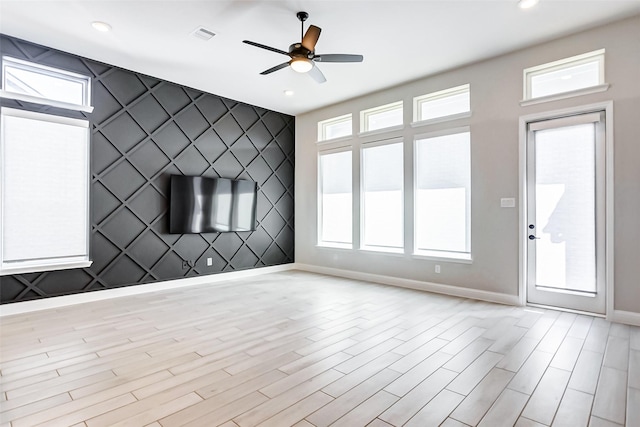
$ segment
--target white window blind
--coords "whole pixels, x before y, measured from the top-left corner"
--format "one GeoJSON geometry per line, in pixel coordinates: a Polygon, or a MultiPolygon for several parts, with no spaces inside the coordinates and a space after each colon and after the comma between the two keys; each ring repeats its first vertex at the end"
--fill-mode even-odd
{"type": "Polygon", "coordinates": [[[416,253],[425,255],[448,256],[466,258],[463,254],[470,254],[470,215],[471,193],[470,160],[470,135],[468,131],[441,136],[427,137],[415,140],[416,183],[415,188],[415,231],[416,253]]]}
{"type": "Polygon", "coordinates": [[[7,108],[1,108],[2,127],[0,177],[2,178],[0,204],[1,210],[0,222],[2,237],[0,274],[6,274],[90,265],[88,253],[89,137],[88,121],[7,108]]]}
{"type": "Polygon", "coordinates": [[[351,247],[352,241],[352,157],[351,151],[320,154],[319,181],[320,187],[319,238],[319,244],[323,245],[343,247],[351,247]]]}
{"type": "Polygon", "coordinates": [[[403,167],[403,146],[402,142],[380,145],[362,149],[363,224],[363,248],[366,249],[395,252],[403,251],[404,240],[403,229],[404,222],[403,217],[404,208],[403,185],[404,178],[403,167]]]}

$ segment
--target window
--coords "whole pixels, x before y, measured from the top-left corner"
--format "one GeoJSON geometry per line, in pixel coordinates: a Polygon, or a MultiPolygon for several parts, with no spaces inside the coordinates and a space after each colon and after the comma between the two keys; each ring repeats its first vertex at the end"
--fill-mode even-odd
{"type": "MultiPolygon", "coordinates": [[[[88,120],[2,107],[0,113],[0,275],[16,274],[91,266],[89,255],[89,147],[90,133],[88,120]]],[[[72,110],[92,111],[89,105],[90,78],[10,58],[3,57],[1,97],[72,110]]]]}
{"type": "Polygon", "coordinates": [[[89,167],[88,152],[89,130],[87,121],[6,108],[1,108],[2,131],[0,175],[2,179],[0,204],[2,209],[0,220],[2,239],[0,273],[7,274],[54,269],[63,265],[82,263],[88,267],[88,205],[89,167]]]}
{"type": "Polygon", "coordinates": [[[596,51],[533,67],[524,70],[524,100],[537,98],[599,86],[604,84],[604,50],[596,51]]]}
{"type": "Polygon", "coordinates": [[[435,119],[446,118],[453,119],[468,116],[470,111],[470,85],[464,85],[432,93],[424,95],[414,98],[414,122],[430,121],[435,119]]]}
{"type": "Polygon", "coordinates": [[[363,111],[360,114],[361,132],[366,132],[389,128],[393,127],[402,126],[403,122],[403,101],[397,102],[377,107],[363,111]]]}
{"type": "Polygon", "coordinates": [[[322,121],[318,123],[318,141],[324,141],[348,136],[352,136],[352,115],[350,114],[322,121]]]}
{"type": "Polygon", "coordinates": [[[8,57],[3,57],[2,66],[2,97],[11,98],[25,101],[51,105],[58,107],[86,111],[91,111],[90,102],[90,78],[85,76],[41,65],[8,57]]]}
{"type": "Polygon", "coordinates": [[[465,131],[446,135],[417,137],[415,144],[415,164],[416,172],[415,195],[415,254],[470,259],[470,207],[471,189],[470,166],[470,132],[465,131]]]}
{"type": "Polygon", "coordinates": [[[351,248],[352,241],[352,151],[331,152],[319,155],[319,192],[320,196],[319,205],[319,245],[351,248]]]}
{"type": "Polygon", "coordinates": [[[365,147],[362,151],[362,229],[363,233],[362,248],[367,249],[396,252],[402,252],[404,243],[403,226],[404,199],[403,194],[403,144],[402,141],[383,145],[365,147]]]}

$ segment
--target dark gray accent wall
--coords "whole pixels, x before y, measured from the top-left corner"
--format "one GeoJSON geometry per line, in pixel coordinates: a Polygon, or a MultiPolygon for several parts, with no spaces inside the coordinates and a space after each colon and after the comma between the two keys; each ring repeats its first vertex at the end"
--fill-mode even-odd
{"type": "Polygon", "coordinates": [[[92,76],[93,113],[87,114],[58,110],[2,99],[3,106],[88,118],[91,123],[91,268],[56,271],[0,277],[0,303],[7,303],[180,278],[294,262],[294,117],[245,104],[6,36],[0,35],[1,54],[92,76]],[[258,228],[252,232],[177,235],[168,233],[168,204],[169,176],[173,174],[248,179],[258,182],[258,228]],[[183,260],[193,261],[195,266],[183,269],[183,260]],[[205,265],[210,256],[214,266],[205,265]]]}

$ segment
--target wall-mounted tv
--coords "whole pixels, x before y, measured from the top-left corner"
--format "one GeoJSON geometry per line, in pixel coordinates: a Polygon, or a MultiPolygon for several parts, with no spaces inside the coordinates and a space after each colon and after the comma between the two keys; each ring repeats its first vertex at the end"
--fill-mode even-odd
{"type": "Polygon", "coordinates": [[[190,176],[171,175],[169,226],[169,232],[176,234],[222,232],[237,232],[252,231],[256,229],[257,183],[252,181],[190,176]]]}

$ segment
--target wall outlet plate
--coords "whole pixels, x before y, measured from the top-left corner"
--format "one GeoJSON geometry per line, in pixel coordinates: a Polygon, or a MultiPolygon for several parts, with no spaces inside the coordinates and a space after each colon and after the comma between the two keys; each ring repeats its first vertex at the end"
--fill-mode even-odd
{"type": "Polygon", "coordinates": [[[515,207],[515,198],[501,198],[500,201],[500,206],[502,207],[511,208],[515,207]]]}

